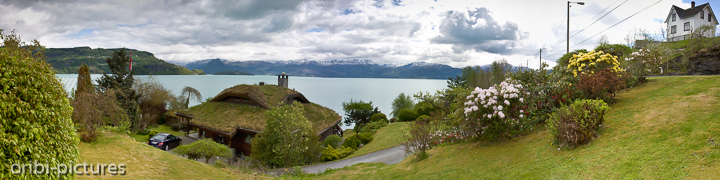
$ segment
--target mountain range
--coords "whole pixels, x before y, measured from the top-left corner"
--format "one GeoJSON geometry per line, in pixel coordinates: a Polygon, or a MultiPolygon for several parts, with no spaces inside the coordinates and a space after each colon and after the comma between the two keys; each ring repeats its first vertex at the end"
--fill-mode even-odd
{"type": "Polygon", "coordinates": [[[198,69],[210,74],[226,71],[235,71],[244,72],[257,75],[277,75],[283,72],[289,75],[295,76],[316,77],[334,77],[357,78],[410,78],[433,79],[443,79],[460,75],[462,70],[445,65],[432,63],[417,62],[406,64],[378,64],[370,60],[330,60],[326,61],[304,60],[287,60],[279,61],[275,60],[235,61],[223,59],[206,59],[185,63],[175,63],[184,66],[189,69],[198,69]]]}

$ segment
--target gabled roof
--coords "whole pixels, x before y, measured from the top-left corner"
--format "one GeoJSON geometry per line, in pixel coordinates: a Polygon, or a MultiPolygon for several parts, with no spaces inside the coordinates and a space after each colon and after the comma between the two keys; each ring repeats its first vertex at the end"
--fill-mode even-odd
{"type": "Polygon", "coordinates": [[[310,103],[301,93],[287,88],[281,87],[274,85],[251,85],[241,84],[226,89],[209,101],[212,102],[219,102],[229,97],[247,98],[254,104],[266,109],[276,106],[280,103],[287,103],[288,98],[294,98],[298,99],[301,103],[310,103]]]}
{"type": "MultiPolygon", "coordinates": [[[[707,6],[709,7],[709,3],[704,3],[706,4],[699,5],[692,8],[687,9],[683,9],[677,6],[673,5],[670,13],[671,13],[673,9],[677,14],[679,19],[680,18],[684,18],[691,17],[698,13],[707,6]]],[[[671,18],[670,14],[669,13],[668,18],[665,22],[667,22],[669,18],[671,18]]]]}
{"type": "Polygon", "coordinates": [[[215,130],[226,134],[232,136],[240,129],[246,131],[257,132],[261,132],[265,129],[266,121],[265,112],[271,109],[255,104],[243,104],[221,101],[226,97],[236,97],[240,95],[248,95],[246,97],[251,97],[260,104],[264,104],[268,107],[273,107],[290,103],[294,100],[299,100],[302,104],[305,116],[312,125],[313,129],[318,132],[328,128],[336,124],[341,120],[341,116],[331,109],[310,102],[299,92],[286,88],[273,85],[239,85],[225,89],[210,101],[185,109],[179,111],[179,113],[195,117],[189,121],[192,124],[215,130]]]}

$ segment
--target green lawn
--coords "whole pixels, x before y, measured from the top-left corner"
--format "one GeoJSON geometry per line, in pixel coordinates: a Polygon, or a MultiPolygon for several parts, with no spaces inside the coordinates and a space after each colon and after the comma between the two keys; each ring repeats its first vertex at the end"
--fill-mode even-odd
{"type": "Polygon", "coordinates": [[[720,100],[720,76],[685,76],[683,77],[661,77],[649,78],[649,83],[619,93],[617,103],[611,105],[611,109],[605,117],[599,137],[589,144],[573,149],[561,149],[551,144],[552,140],[547,130],[541,127],[526,135],[505,142],[491,143],[484,142],[455,144],[429,150],[429,158],[419,162],[412,162],[410,157],[395,165],[386,165],[381,163],[359,164],[311,178],[330,179],[527,179],[715,179],[720,177],[720,148],[710,145],[709,138],[720,141],[720,100]]]}
{"type": "Polygon", "coordinates": [[[102,132],[97,141],[90,143],[80,143],[78,146],[80,157],[79,162],[85,162],[89,164],[108,164],[112,163],[117,165],[121,163],[125,165],[126,175],[121,175],[111,176],[108,172],[106,176],[84,175],[76,175],[78,179],[116,178],[123,179],[226,179],[265,179],[269,177],[258,174],[242,173],[230,168],[217,168],[210,165],[180,157],[156,148],[148,146],[142,143],[135,142],[129,137],[112,133],[102,132]]]}
{"type": "MultiPolygon", "coordinates": [[[[156,130],[161,133],[169,133],[173,135],[178,137],[186,135],[185,134],[185,132],[177,131],[173,130],[170,126],[164,125],[159,125],[155,127],[150,127],[146,129],[152,130],[156,130]]],[[[129,135],[133,138],[137,141],[140,142],[148,142],[149,138],[149,136],[147,135],[140,135],[136,133],[133,133],[129,135]]]]}
{"type": "MultiPolygon", "coordinates": [[[[366,154],[385,149],[396,146],[404,142],[403,133],[407,132],[408,128],[408,122],[395,122],[397,123],[392,123],[387,126],[382,128],[377,131],[372,141],[370,142],[362,148],[358,150],[344,159],[350,158],[366,154]]],[[[346,133],[344,137],[350,137],[346,133]]]]}
{"type": "Polygon", "coordinates": [[[356,132],[352,129],[348,129],[343,131],[343,136],[347,138],[351,137],[351,136],[356,134],[356,132]]]}

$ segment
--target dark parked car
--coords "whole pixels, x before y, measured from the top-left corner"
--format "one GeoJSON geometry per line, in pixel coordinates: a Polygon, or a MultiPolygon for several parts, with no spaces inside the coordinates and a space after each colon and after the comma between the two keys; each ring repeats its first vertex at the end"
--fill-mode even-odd
{"type": "Polygon", "coordinates": [[[159,133],[149,139],[148,145],[162,149],[166,151],[170,149],[172,149],[182,144],[182,139],[179,138],[167,133],[159,133]]]}

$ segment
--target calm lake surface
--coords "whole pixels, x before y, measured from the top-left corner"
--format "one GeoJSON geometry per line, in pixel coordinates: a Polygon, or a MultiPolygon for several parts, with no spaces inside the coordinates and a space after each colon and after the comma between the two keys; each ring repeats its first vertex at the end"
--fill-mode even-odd
{"type": "MultiPolygon", "coordinates": [[[[296,77],[290,76],[288,82],[288,87],[301,93],[310,101],[334,110],[340,115],[344,117],[344,112],[342,108],[342,103],[354,100],[372,101],[373,105],[378,107],[380,111],[386,114],[390,117],[390,113],[392,109],[391,102],[401,93],[412,95],[421,91],[433,94],[438,90],[446,88],[446,80],[428,79],[400,79],[378,78],[331,78],[309,77],[296,77]]],[[[169,89],[175,94],[179,94],[185,86],[193,87],[199,90],[204,99],[213,97],[225,89],[238,84],[256,84],[263,80],[266,84],[277,84],[277,76],[249,76],[227,75],[157,75],[156,78],[162,83],[165,88],[169,89]]],[[[77,74],[56,74],[65,85],[66,90],[75,89],[77,74]]],[[[90,76],[94,79],[101,77],[101,74],[93,74],[90,76]]],[[[190,101],[190,107],[199,104],[197,101],[190,101]]],[[[147,75],[136,75],[135,78],[147,78],[147,75]]],[[[343,129],[353,128],[350,125],[344,125],[343,129]]]]}

